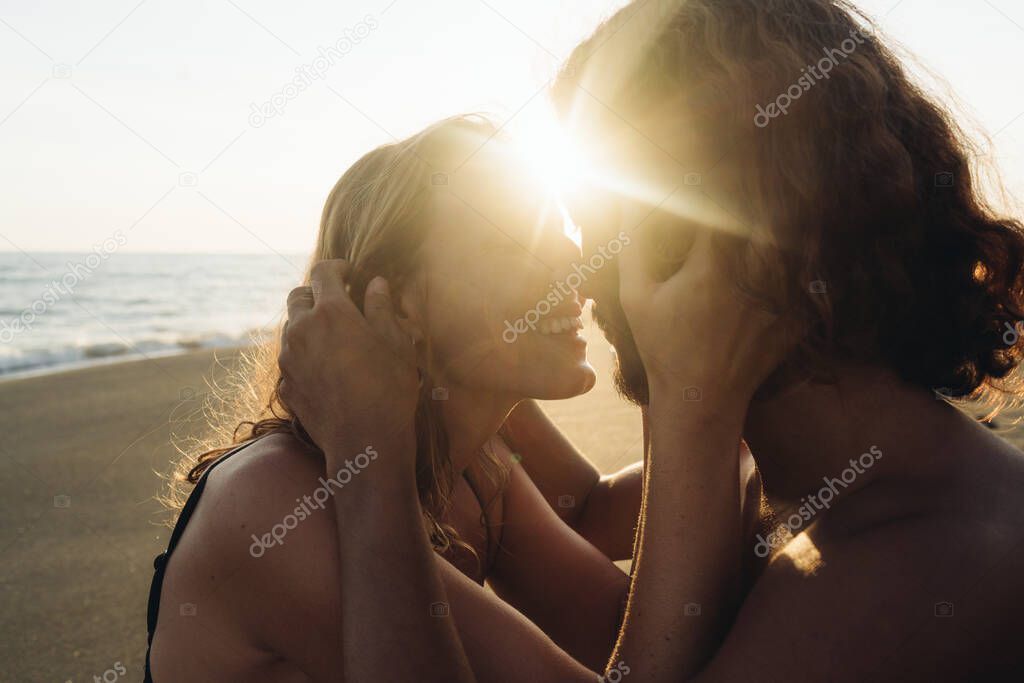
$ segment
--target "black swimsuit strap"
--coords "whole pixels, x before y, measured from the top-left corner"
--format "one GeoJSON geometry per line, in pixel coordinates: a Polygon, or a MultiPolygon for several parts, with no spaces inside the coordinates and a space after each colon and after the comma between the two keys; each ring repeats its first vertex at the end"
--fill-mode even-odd
{"type": "Polygon", "coordinates": [[[168,559],[178,543],[205,487],[207,478],[213,469],[230,457],[254,441],[248,441],[233,448],[217,458],[214,462],[207,467],[189,495],[179,515],[174,527],[166,550],[154,558],[154,574],[149,594],[147,615],[148,633],[144,683],[152,683],[150,668],[150,651],[157,623],[162,585],[168,559]]]}

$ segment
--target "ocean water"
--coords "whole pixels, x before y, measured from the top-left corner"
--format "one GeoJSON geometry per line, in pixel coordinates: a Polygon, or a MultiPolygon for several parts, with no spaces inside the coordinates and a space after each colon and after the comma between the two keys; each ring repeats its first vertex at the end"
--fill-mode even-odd
{"type": "Polygon", "coordinates": [[[118,252],[114,243],[88,253],[0,253],[0,377],[122,358],[167,354],[196,348],[234,346],[273,330],[284,315],[287,292],[300,282],[306,263],[306,255],[262,255],[140,254],[118,252]]]}

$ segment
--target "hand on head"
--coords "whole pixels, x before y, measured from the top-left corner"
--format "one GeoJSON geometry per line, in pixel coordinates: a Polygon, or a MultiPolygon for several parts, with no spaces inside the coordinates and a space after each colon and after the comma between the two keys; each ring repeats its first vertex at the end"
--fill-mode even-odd
{"type": "Polygon", "coordinates": [[[325,450],[343,434],[373,435],[381,430],[395,431],[412,428],[418,394],[418,379],[413,342],[397,321],[386,279],[375,277],[367,286],[364,302],[365,317],[358,309],[346,289],[346,277],[350,271],[350,264],[342,259],[318,262],[312,269],[310,286],[296,288],[288,296],[288,319],[283,330],[279,364],[282,378],[279,391],[286,405],[300,420],[316,444],[325,450]]]}

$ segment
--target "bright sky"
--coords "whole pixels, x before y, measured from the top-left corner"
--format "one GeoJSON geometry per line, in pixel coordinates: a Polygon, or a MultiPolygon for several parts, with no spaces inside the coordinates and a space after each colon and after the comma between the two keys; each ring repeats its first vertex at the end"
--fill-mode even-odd
{"type": "MultiPolygon", "coordinates": [[[[543,120],[546,105],[544,85],[573,46],[624,0],[357,0],[292,3],[253,0],[134,0],[95,2],[0,0],[0,188],[0,250],[87,251],[120,229],[127,238],[124,251],[297,253],[312,247],[325,194],[348,165],[373,146],[413,132],[437,118],[465,111],[491,111],[521,132],[543,120]],[[253,122],[250,106],[271,100],[303,67],[316,68],[317,51],[352,37],[350,49],[305,90],[284,102],[279,115],[253,122]]],[[[1017,0],[862,0],[861,5],[881,20],[884,29],[947,81],[981,127],[994,137],[994,150],[1010,191],[1024,197],[1024,95],[1019,68],[1024,62],[1024,6],[1017,0]]]]}

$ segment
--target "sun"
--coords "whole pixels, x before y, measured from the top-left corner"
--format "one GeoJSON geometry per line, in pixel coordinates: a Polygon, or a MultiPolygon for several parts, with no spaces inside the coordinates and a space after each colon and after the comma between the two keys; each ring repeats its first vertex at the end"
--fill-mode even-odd
{"type": "Polygon", "coordinates": [[[534,175],[539,180],[546,190],[561,198],[578,191],[585,183],[589,170],[587,158],[579,144],[565,132],[549,107],[525,121],[516,137],[524,161],[534,175]]]}
{"type": "Polygon", "coordinates": [[[592,165],[580,144],[564,130],[550,107],[545,107],[531,116],[524,116],[514,135],[518,157],[532,177],[544,192],[551,197],[552,202],[549,206],[560,214],[565,234],[579,246],[581,242],[581,232],[567,210],[567,203],[570,198],[579,196],[594,172],[592,165]]]}

